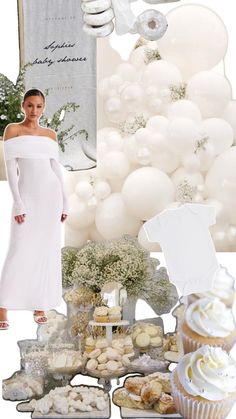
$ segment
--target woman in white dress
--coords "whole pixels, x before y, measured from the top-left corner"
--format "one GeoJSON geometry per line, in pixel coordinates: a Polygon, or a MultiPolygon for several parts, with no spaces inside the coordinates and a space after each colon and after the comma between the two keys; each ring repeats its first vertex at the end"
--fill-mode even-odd
{"type": "Polygon", "coordinates": [[[61,222],[64,222],[68,214],[68,207],[59,160],[59,150],[55,131],[40,126],[39,121],[45,106],[45,97],[39,89],[31,89],[25,93],[22,105],[25,115],[23,122],[9,124],[6,128],[4,134],[4,153],[7,177],[13,200],[11,223],[11,230],[8,248],[0,279],[0,329],[4,330],[9,327],[7,316],[7,309],[20,310],[32,310],[34,314],[34,319],[38,324],[47,323],[47,317],[45,312],[60,305],[62,293],[61,268],[61,222]]]}

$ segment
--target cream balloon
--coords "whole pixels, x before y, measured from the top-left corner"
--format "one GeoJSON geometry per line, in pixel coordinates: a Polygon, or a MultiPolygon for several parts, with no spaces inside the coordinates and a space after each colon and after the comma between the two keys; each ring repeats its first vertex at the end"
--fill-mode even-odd
{"type": "Polygon", "coordinates": [[[105,199],[109,196],[111,192],[111,188],[108,182],[100,180],[96,182],[94,186],[94,194],[97,199],[102,200],[100,199],[105,199]]]}
{"type": "Polygon", "coordinates": [[[209,143],[213,146],[213,150],[215,155],[219,155],[220,154],[232,146],[234,137],[233,129],[229,123],[222,119],[216,118],[210,118],[203,121],[199,128],[203,136],[204,137],[208,138],[209,143]]]}
{"type": "Polygon", "coordinates": [[[187,118],[193,120],[194,122],[198,124],[201,122],[202,118],[201,113],[197,105],[193,102],[189,100],[179,100],[177,101],[172,103],[167,107],[166,114],[167,118],[170,120],[181,117],[187,118]]]}
{"type": "Polygon", "coordinates": [[[226,27],[220,17],[207,7],[200,5],[190,4],[175,8],[167,13],[168,27],[167,31],[163,37],[157,43],[157,47],[163,59],[171,62],[177,66],[183,74],[185,79],[202,70],[209,70],[218,64],[224,57],[227,51],[228,39],[226,27]]]}
{"type": "Polygon", "coordinates": [[[93,210],[89,210],[85,202],[78,199],[78,197],[75,193],[71,195],[70,194],[68,201],[69,201],[70,215],[68,218],[67,222],[70,228],[79,229],[87,227],[94,223],[95,216],[95,211],[93,210]]]}
{"type": "Polygon", "coordinates": [[[184,154],[188,154],[194,152],[199,136],[198,126],[196,124],[193,120],[187,118],[181,117],[182,118],[177,118],[171,121],[169,125],[168,132],[168,147],[174,152],[181,156],[184,154]]]}
{"type": "Polygon", "coordinates": [[[154,116],[148,119],[150,120],[147,121],[146,128],[150,131],[151,131],[155,133],[161,134],[164,136],[166,136],[169,124],[169,121],[166,117],[159,115],[158,116],[154,116]]]}
{"type": "Polygon", "coordinates": [[[231,126],[233,130],[234,134],[234,140],[236,140],[236,117],[235,119],[236,111],[236,100],[233,100],[229,102],[222,115],[222,118],[226,120],[231,126]]]}
{"type": "Polygon", "coordinates": [[[128,174],[130,170],[130,164],[128,159],[124,152],[118,151],[111,151],[106,154],[103,159],[99,162],[99,166],[100,170],[104,177],[108,179],[114,179],[125,178],[128,174]]]}
{"type": "Polygon", "coordinates": [[[137,218],[141,220],[147,220],[164,209],[168,205],[173,201],[174,195],[174,188],[172,183],[168,176],[163,172],[156,168],[150,167],[143,167],[132,172],[125,180],[122,190],[123,197],[129,211],[137,218]]]}
{"type": "Polygon", "coordinates": [[[213,198],[223,203],[224,206],[229,215],[229,220],[228,220],[230,224],[236,224],[236,160],[236,146],[234,146],[229,149],[217,157],[208,172],[206,176],[206,185],[208,193],[209,198],[213,198]]]}
{"type": "Polygon", "coordinates": [[[114,239],[122,237],[125,234],[130,234],[132,237],[137,235],[141,225],[141,222],[131,215],[128,209],[123,200],[122,194],[118,193],[112,193],[109,197],[100,203],[97,209],[96,214],[95,221],[98,232],[106,239],[114,239]]]}
{"type": "Polygon", "coordinates": [[[84,200],[88,200],[93,194],[93,187],[88,181],[84,180],[77,183],[75,190],[75,192],[80,199],[84,200]]]}
{"type": "Polygon", "coordinates": [[[227,79],[224,76],[213,71],[205,71],[198,73],[191,78],[187,84],[186,93],[187,98],[197,104],[204,118],[218,117],[221,116],[224,110],[229,103],[232,97],[232,91],[231,86],[227,79]]]}
{"type": "Polygon", "coordinates": [[[144,228],[142,226],[139,231],[138,236],[138,241],[139,243],[142,247],[150,252],[160,252],[161,250],[160,245],[157,243],[149,242],[148,239],[147,235],[144,228]]]}

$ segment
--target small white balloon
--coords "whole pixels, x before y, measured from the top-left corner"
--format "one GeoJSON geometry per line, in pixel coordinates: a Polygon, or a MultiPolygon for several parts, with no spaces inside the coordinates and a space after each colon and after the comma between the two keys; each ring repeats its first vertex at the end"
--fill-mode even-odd
{"type": "Polygon", "coordinates": [[[104,177],[110,179],[114,179],[125,178],[128,174],[130,170],[130,164],[128,159],[124,152],[118,151],[112,151],[108,153],[104,156],[103,160],[99,162],[99,167],[104,177]]]}
{"type": "Polygon", "coordinates": [[[75,190],[75,192],[80,199],[87,200],[93,195],[93,187],[89,182],[84,180],[77,183],[75,190]]]}
{"type": "Polygon", "coordinates": [[[168,147],[173,151],[179,155],[188,154],[193,153],[196,147],[197,141],[199,137],[198,127],[194,121],[190,119],[181,117],[182,118],[177,118],[171,121],[169,125],[168,132],[168,147]]]}
{"type": "Polygon", "coordinates": [[[201,122],[202,118],[201,113],[197,105],[193,102],[189,100],[179,100],[177,101],[172,103],[167,107],[166,111],[166,115],[169,120],[173,120],[173,119],[182,117],[187,118],[192,120],[196,123],[198,124],[201,122]]]}
{"type": "Polygon", "coordinates": [[[203,136],[204,137],[208,138],[209,143],[213,146],[213,150],[215,155],[219,155],[220,154],[232,146],[234,137],[233,129],[229,123],[222,119],[216,118],[210,118],[205,120],[204,120],[200,126],[200,130],[203,136]]]}
{"type": "Polygon", "coordinates": [[[125,202],[130,212],[137,218],[141,220],[147,220],[163,210],[168,205],[174,200],[174,188],[172,182],[166,174],[158,169],[153,167],[143,167],[132,172],[126,179],[122,189],[122,193],[125,202]]]}
{"type": "Polygon", "coordinates": [[[186,93],[187,98],[197,104],[204,118],[208,118],[221,116],[224,110],[228,104],[232,97],[232,89],[230,84],[224,76],[213,71],[204,71],[199,73],[198,73],[191,78],[187,84],[186,93]]]}
{"type": "Polygon", "coordinates": [[[110,194],[111,192],[111,188],[108,182],[104,181],[97,181],[94,186],[94,194],[96,198],[100,200],[103,199],[107,198],[110,194]]]}
{"type": "Polygon", "coordinates": [[[97,209],[96,216],[96,226],[99,233],[106,239],[114,239],[122,237],[125,234],[129,234],[133,236],[137,235],[141,225],[141,222],[131,215],[127,207],[124,202],[122,195],[119,193],[113,193],[106,199],[100,203],[97,209]]]}
{"type": "Polygon", "coordinates": [[[150,164],[151,160],[151,154],[148,148],[146,147],[139,147],[137,153],[137,162],[142,165],[146,165],[150,164]]]}
{"type": "Polygon", "coordinates": [[[137,83],[132,83],[123,89],[122,90],[120,96],[122,101],[124,104],[128,112],[133,112],[135,107],[136,109],[141,103],[142,105],[143,97],[143,91],[139,84],[137,83]]]}
{"type": "Polygon", "coordinates": [[[158,115],[159,116],[154,116],[150,118],[149,119],[147,122],[146,127],[148,130],[153,132],[154,133],[163,134],[161,135],[166,136],[168,127],[169,125],[169,121],[166,117],[158,115]]]}
{"type": "Polygon", "coordinates": [[[144,228],[142,226],[139,231],[138,236],[138,241],[139,243],[142,247],[150,252],[160,252],[161,250],[160,245],[157,243],[149,242],[148,239],[147,235],[144,228]]]}

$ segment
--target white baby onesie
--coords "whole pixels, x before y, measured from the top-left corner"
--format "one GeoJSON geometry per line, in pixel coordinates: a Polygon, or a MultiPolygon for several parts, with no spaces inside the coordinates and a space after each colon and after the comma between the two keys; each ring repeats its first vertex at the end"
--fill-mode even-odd
{"type": "Polygon", "coordinates": [[[178,288],[182,295],[188,295],[192,293],[204,292],[212,288],[214,277],[219,267],[213,242],[209,230],[209,226],[215,224],[215,208],[204,204],[186,204],[176,208],[166,210],[147,221],[144,225],[145,231],[150,242],[159,242],[163,251],[169,273],[170,279],[178,288]]]}

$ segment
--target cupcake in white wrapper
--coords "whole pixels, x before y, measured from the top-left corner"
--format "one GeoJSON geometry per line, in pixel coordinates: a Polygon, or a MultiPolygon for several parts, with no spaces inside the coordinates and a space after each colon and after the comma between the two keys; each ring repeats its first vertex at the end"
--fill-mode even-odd
{"type": "Polygon", "coordinates": [[[231,309],[226,307],[224,303],[218,299],[214,299],[204,298],[205,299],[200,299],[193,303],[186,309],[184,319],[180,326],[180,332],[183,343],[184,351],[185,353],[192,352],[204,345],[210,345],[216,347],[220,347],[229,352],[236,341],[236,326],[232,311],[231,309]]]}
{"type": "Polygon", "coordinates": [[[171,377],[172,393],[177,411],[186,419],[223,419],[227,417],[236,400],[236,362],[221,348],[217,348],[208,346],[204,346],[193,353],[186,354],[172,373],[171,377]]]}

